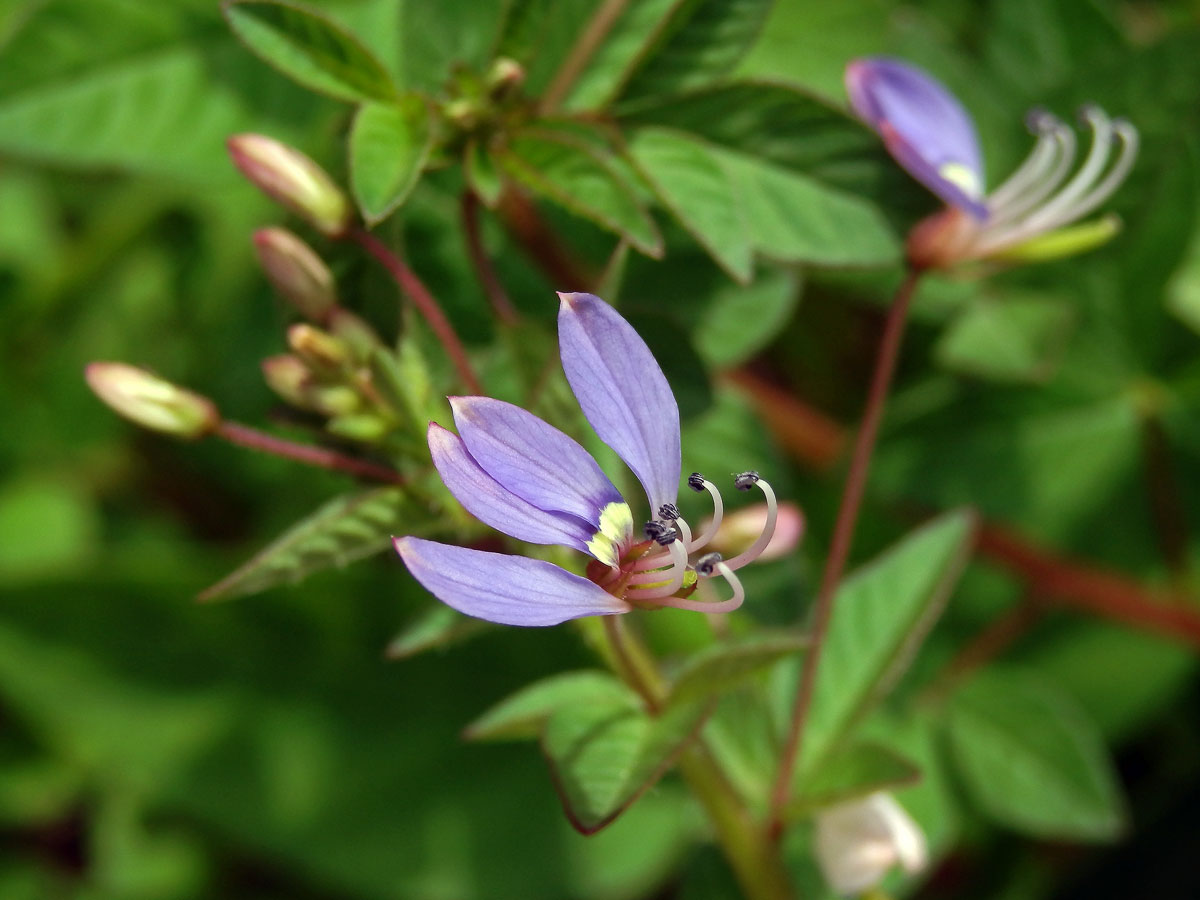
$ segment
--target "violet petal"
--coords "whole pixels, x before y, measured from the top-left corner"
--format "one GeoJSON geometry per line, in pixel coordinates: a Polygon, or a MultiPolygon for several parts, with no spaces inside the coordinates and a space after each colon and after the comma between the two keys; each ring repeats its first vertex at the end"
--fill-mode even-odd
{"type": "Polygon", "coordinates": [[[597,530],[601,511],[609,504],[625,502],[589,453],[576,441],[531,413],[512,404],[485,397],[450,397],[450,402],[459,434],[474,461],[504,488],[541,510],[564,513],[582,518],[597,530]]]}
{"type": "Polygon", "coordinates": [[[507,490],[479,466],[458,436],[435,423],[431,423],[428,430],[428,442],[434,464],[446,486],[471,515],[490,526],[520,540],[538,544],[561,544],[586,552],[588,541],[592,539],[596,529],[588,523],[574,516],[540,509],[507,490]]]}
{"type": "Polygon", "coordinates": [[[639,479],[648,496],[651,511],[676,500],[681,472],[679,410],[666,378],[644,341],[616,310],[598,297],[583,293],[560,293],[559,331],[560,354],[564,371],[587,419],[601,439],[616,451],[639,479]]]}
{"type": "Polygon", "coordinates": [[[846,68],[846,83],[852,105],[860,117],[882,136],[889,152],[910,174],[949,204],[964,209],[981,220],[987,215],[983,200],[984,175],[981,152],[973,121],[957,99],[941,84],[922,70],[899,60],[883,57],[869,57],[852,61],[846,68]]]}
{"type": "Polygon", "coordinates": [[[548,626],[581,616],[627,613],[631,607],[590,581],[545,561],[458,547],[412,537],[394,539],[394,546],[411,573],[424,587],[445,604],[467,615],[506,625],[548,626]]]}

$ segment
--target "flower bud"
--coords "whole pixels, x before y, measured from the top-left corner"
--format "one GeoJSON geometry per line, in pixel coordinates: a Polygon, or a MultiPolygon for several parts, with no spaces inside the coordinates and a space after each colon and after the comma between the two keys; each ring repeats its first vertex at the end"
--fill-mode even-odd
{"type": "Polygon", "coordinates": [[[909,873],[916,873],[928,863],[925,837],[919,826],[889,793],[877,792],[866,797],[833,806],[819,812],[816,817],[816,859],[826,879],[836,893],[847,896],[860,895],[877,886],[892,867],[898,863],[909,873]]]}
{"type": "MultiPolygon", "coordinates": [[[[733,555],[755,541],[763,531],[767,523],[768,513],[766,504],[760,503],[725,514],[717,531],[709,543],[715,550],[733,555]]],[[[775,527],[770,540],[757,559],[762,562],[787,556],[797,547],[804,533],[805,521],[803,514],[795,503],[783,502],[778,505],[775,527]]],[[[701,528],[702,533],[708,529],[707,521],[701,528]]]]}
{"type": "Polygon", "coordinates": [[[295,354],[308,364],[318,369],[329,371],[340,370],[348,360],[348,348],[341,340],[320,329],[304,323],[299,323],[290,327],[287,332],[288,344],[295,354]]]}
{"type": "Polygon", "coordinates": [[[512,96],[515,91],[520,88],[526,77],[526,71],[519,62],[507,57],[500,57],[494,61],[487,74],[485,81],[485,86],[489,97],[494,100],[501,101],[512,96]]]}
{"type": "Polygon", "coordinates": [[[198,438],[212,431],[220,423],[220,415],[215,405],[207,398],[179,387],[139,368],[116,362],[93,362],[86,367],[85,377],[91,389],[105,403],[120,415],[146,428],[186,439],[198,438]]]}
{"type": "Polygon", "coordinates": [[[234,163],[247,178],[272,199],[299,215],[327,236],[336,237],[344,234],[352,222],[353,210],[346,196],[322,168],[307,156],[271,138],[254,134],[241,134],[227,139],[227,146],[234,163]]]}
{"type": "Polygon", "coordinates": [[[389,430],[389,424],[377,416],[369,413],[360,413],[335,417],[328,422],[326,428],[332,435],[364,443],[374,443],[386,436],[389,430]]]}
{"type": "Polygon", "coordinates": [[[299,311],[303,317],[323,325],[337,302],[333,276],[329,268],[311,247],[293,233],[283,228],[273,227],[257,230],[253,238],[255,249],[263,270],[276,292],[299,311]]]}
{"type": "Polygon", "coordinates": [[[326,416],[347,416],[358,411],[362,404],[360,394],[348,385],[320,385],[310,387],[305,393],[305,404],[307,408],[326,416]]]}
{"type": "Polygon", "coordinates": [[[266,358],[262,363],[262,371],[267,385],[286,402],[294,406],[303,408],[307,406],[306,389],[311,378],[311,373],[301,358],[288,354],[266,358]]]}
{"type": "Polygon", "coordinates": [[[365,361],[375,349],[383,345],[372,327],[360,317],[342,307],[338,307],[331,311],[328,321],[328,327],[331,334],[346,345],[357,360],[365,361]]]}

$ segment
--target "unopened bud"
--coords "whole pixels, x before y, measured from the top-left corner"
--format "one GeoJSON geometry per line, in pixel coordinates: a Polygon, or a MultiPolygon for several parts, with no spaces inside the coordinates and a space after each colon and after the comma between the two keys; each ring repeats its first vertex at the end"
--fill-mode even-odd
{"type": "Polygon", "coordinates": [[[306,364],[298,357],[287,354],[267,358],[262,363],[262,371],[266,382],[270,388],[286,402],[294,406],[301,407],[307,406],[306,389],[311,379],[311,374],[306,364]]]}
{"type": "Polygon", "coordinates": [[[332,419],[327,423],[326,428],[330,433],[343,438],[366,443],[374,443],[385,437],[389,430],[389,424],[377,416],[367,413],[340,416],[332,419]]]}
{"type": "Polygon", "coordinates": [[[255,249],[263,270],[276,292],[299,311],[302,316],[319,324],[324,324],[337,302],[333,275],[329,268],[310,246],[290,231],[277,227],[256,230],[253,238],[255,249]]]}
{"type": "Polygon", "coordinates": [[[356,360],[366,361],[375,349],[381,347],[382,343],[373,328],[359,316],[342,307],[337,307],[332,310],[327,323],[331,334],[346,345],[356,360]]]}
{"type": "Polygon", "coordinates": [[[227,139],[227,146],[234,163],[247,178],[272,199],[299,215],[324,234],[334,237],[344,234],[352,222],[353,210],[346,196],[322,168],[307,156],[271,138],[254,134],[241,134],[227,139]]]}
{"type": "Polygon", "coordinates": [[[836,805],[820,811],[816,817],[816,858],[825,878],[836,893],[846,896],[858,896],[877,886],[892,867],[898,864],[907,872],[915,873],[927,864],[926,840],[919,826],[889,793],[877,792],[866,797],[836,805]]]}
{"type": "Polygon", "coordinates": [[[503,100],[511,96],[521,85],[525,81],[526,74],[525,70],[519,62],[507,57],[500,57],[494,61],[486,77],[486,88],[489,96],[494,100],[503,100]]]}
{"type": "MultiPolygon", "coordinates": [[[[766,526],[768,518],[767,504],[759,503],[725,514],[717,531],[710,540],[710,546],[721,552],[736,553],[756,540],[766,526]]],[[[775,526],[771,539],[758,557],[759,562],[785,557],[795,549],[804,533],[805,521],[803,514],[795,503],[783,502],[778,505],[775,526]]],[[[710,524],[706,521],[701,528],[706,530],[710,524]]]]}
{"type": "Polygon", "coordinates": [[[362,403],[360,395],[351,387],[344,385],[322,385],[310,387],[305,393],[305,400],[306,406],[314,411],[326,416],[346,416],[356,412],[361,408],[362,403]]]}
{"type": "Polygon", "coordinates": [[[85,374],[88,384],[100,399],[120,415],[146,428],[186,439],[198,438],[212,431],[220,423],[220,415],[215,405],[207,398],[177,386],[141,369],[120,362],[93,362],[86,367],[85,374]]]}
{"type": "Polygon", "coordinates": [[[287,333],[288,343],[293,352],[310,365],[323,370],[340,370],[348,358],[348,349],[342,341],[326,332],[305,323],[298,323],[290,327],[287,333]]]}

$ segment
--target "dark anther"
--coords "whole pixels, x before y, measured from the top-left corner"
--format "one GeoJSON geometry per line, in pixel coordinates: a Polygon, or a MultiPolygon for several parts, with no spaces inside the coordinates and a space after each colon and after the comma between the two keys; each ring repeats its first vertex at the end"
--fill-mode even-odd
{"type": "Polygon", "coordinates": [[[668,503],[660,506],[658,511],[660,519],[665,520],[673,521],[680,518],[679,510],[675,504],[668,503]]]}
{"type": "Polygon", "coordinates": [[[644,533],[647,538],[655,541],[663,546],[667,546],[677,540],[679,535],[677,530],[673,525],[655,520],[650,520],[644,526],[644,533]]]}
{"type": "Polygon", "coordinates": [[[1096,117],[1102,115],[1102,111],[1098,105],[1093,103],[1086,103],[1077,109],[1077,115],[1080,121],[1086,124],[1090,123],[1096,117]]]}
{"type": "Polygon", "coordinates": [[[711,577],[717,564],[723,561],[722,554],[715,552],[702,555],[696,562],[694,567],[697,574],[704,577],[711,577]]]}
{"type": "Polygon", "coordinates": [[[749,491],[760,479],[759,474],[755,471],[748,471],[736,475],[734,484],[736,489],[740,491],[749,491]]]}
{"type": "Polygon", "coordinates": [[[700,492],[704,490],[704,484],[705,480],[701,474],[697,472],[695,472],[688,476],[688,485],[694,492],[700,492]]]}
{"type": "Polygon", "coordinates": [[[1037,107],[1029,111],[1026,117],[1026,126],[1032,133],[1037,134],[1047,133],[1052,130],[1056,123],[1055,117],[1043,108],[1037,107]]]}

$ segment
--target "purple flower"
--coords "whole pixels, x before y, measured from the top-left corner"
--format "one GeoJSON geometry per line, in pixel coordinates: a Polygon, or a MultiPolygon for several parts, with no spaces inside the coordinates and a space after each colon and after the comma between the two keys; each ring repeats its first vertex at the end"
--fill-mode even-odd
{"type": "Polygon", "coordinates": [[[735,487],[745,491],[757,484],[766,497],[769,513],[764,531],[748,550],[727,561],[714,552],[690,561],[690,555],[705,546],[720,526],[722,503],[717,488],[697,473],[689,477],[688,485],[713,496],[715,519],[695,538],[675,507],[681,474],[679,411],[669,385],[645,343],[613,308],[592,294],[561,294],[559,321],[560,354],[567,379],[594,431],[630,466],[646,493],[652,515],[638,533],[632,509],[588,452],[572,438],[518,406],[485,397],[451,397],[450,402],[458,435],[432,422],[427,435],[433,461],[447,488],[475,518],[523,542],[570,547],[592,556],[584,577],[545,561],[447,545],[414,537],[396,538],[395,547],[414,577],[441,601],[467,615],[511,625],[544,626],[583,616],[625,613],[637,607],[667,606],[720,613],[739,607],[744,595],[734,570],[756,558],[770,541],[776,518],[776,499],[769,485],[752,472],[737,476],[735,487]],[[720,574],[732,586],[733,597],[717,602],[692,600],[698,578],[720,574]]]}
{"type": "Polygon", "coordinates": [[[853,61],[846,68],[846,85],[857,115],[881,135],[889,152],[910,174],[945,201],[949,209],[920,224],[909,239],[909,257],[918,265],[941,267],[968,260],[1049,258],[1092,248],[1115,234],[1116,222],[1110,217],[1067,228],[1099,207],[1125,179],[1137,155],[1137,130],[1125,120],[1111,120],[1099,107],[1087,106],[1079,114],[1092,133],[1092,144],[1082,163],[1072,174],[1077,144],[1073,130],[1043,110],[1030,113],[1027,124],[1038,140],[1024,163],[999,187],[986,193],[982,155],[973,122],[956,98],[938,82],[918,68],[896,59],[873,57],[853,61]]]}

